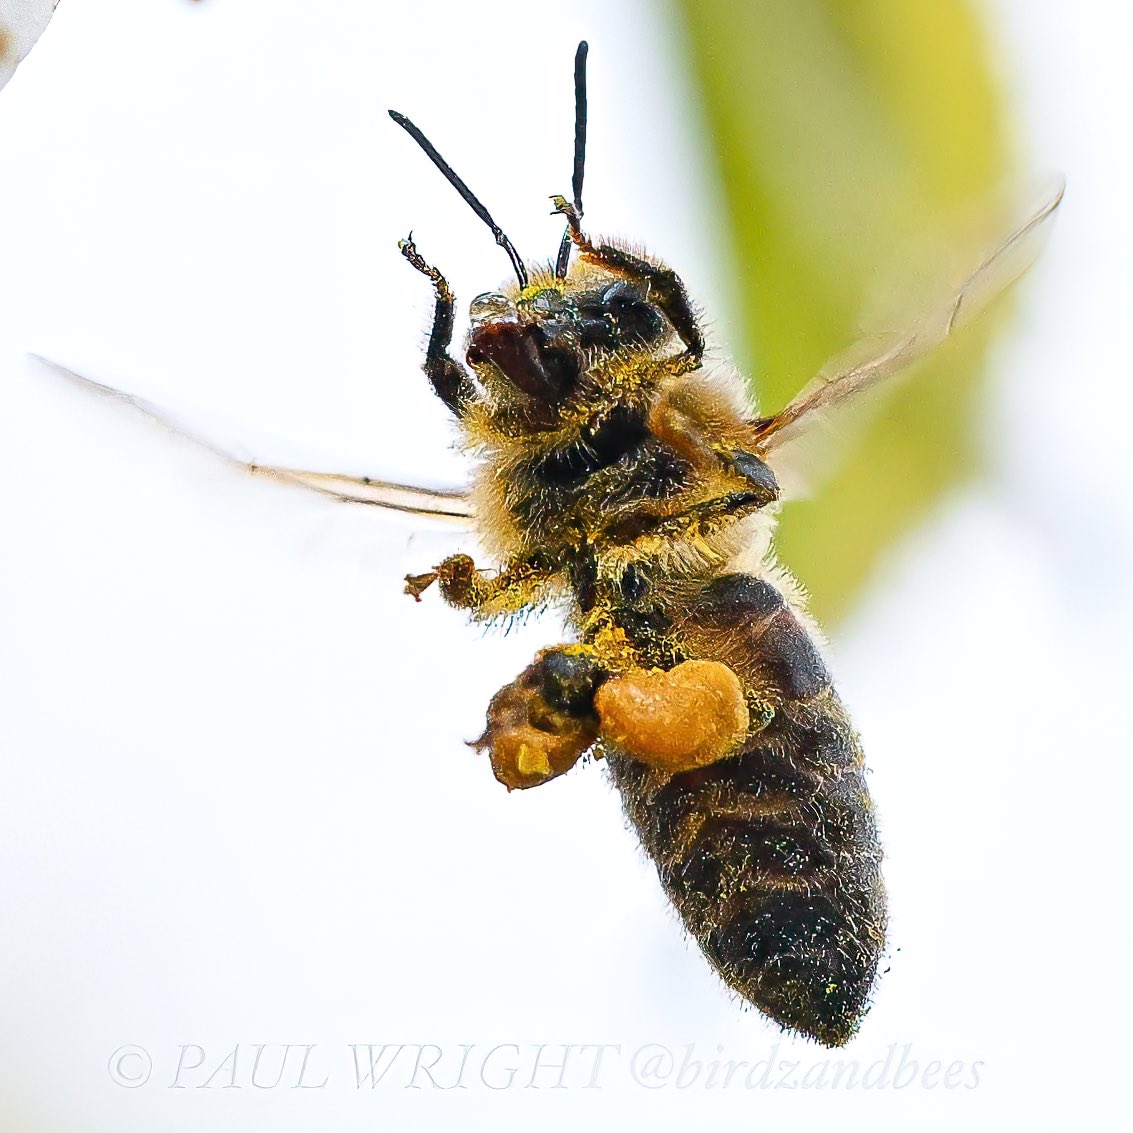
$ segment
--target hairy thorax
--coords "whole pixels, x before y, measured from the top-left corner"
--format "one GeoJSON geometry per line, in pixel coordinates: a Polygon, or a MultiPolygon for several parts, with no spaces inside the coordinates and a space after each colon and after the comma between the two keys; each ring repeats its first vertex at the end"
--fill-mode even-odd
{"type": "MultiPolygon", "coordinates": [[[[670,582],[718,569],[752,544],[753,527],[768,528],[769,516],[753,526],[750,508],[738,516],[735,508],[708,508],[698,523],[677,522],[715,500],[749,498],[771,506],[775,493],[769,471],[743,448],[750,440],[751,411],[740,378],[726,366],[674,373],[675,335],[667,328],[611,349],[596,345],[585,348],[567,394],[556,404],[528,395],[495,372],[504,347],[494,344],[496,357],[473,364],[486,394],[462,419],[465,442],[477,465],[474,494],[482,539],[489,554],[503,561],[535,555],[562,572],[565,589],[573,589],[572,571],[614,581],[633,565],[664,573],[670,582]]],[[[619,285],[615,278],[582,266],[587,282],[567,279],[565,287],[598,297],[619,285]]],[[[547,295],[549,279],[538,279],[516,298],[547,295]]],[[[478,329],[474,326],[467,351],[471,360],[477,358],[478,329]]]]}

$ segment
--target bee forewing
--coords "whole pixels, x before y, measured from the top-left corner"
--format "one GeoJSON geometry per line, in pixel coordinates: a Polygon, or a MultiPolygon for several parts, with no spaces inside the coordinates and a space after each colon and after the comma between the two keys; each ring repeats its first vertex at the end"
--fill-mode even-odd
{"type": "Polygon", "coordinates": [[[433,490],[416,486],[333,473],[316,472],[277,466],[247,463],[243,466],[255,475],[304,488],[347,502],[363,504],[468,525],[475,519],[472,504],[467,494],[456,490],[433,490]]]}
{"type": "Polygon", "coordinates": [[[47,359],[33,356],[56,374],[72,382],[90,394],[119,402],[178,437],[206,450],[232,468],[289,486],[302,488],[345,502],[357,503],[471,526],[474,514],[468,494],[458,490],[433,489],[364,477],[309,471],[242,460],[207,438],[178,422],[173,416],[144,399],[92,380],[47,359]]]}
{"type": "MultiPolygon", "coordinates": [[[[1050,231],[1050,221],[1064,196],[1065,182],[1058,176],[1042,194],[1037,205],[967,273],[960,284],[908,322],[906,331],[869,335],[831,359],[793,401],[760,427],[758,451],[767,456],[797,442],[813,425],[873,387],[909,369],[964,326],[968,325],[1035,262],[1050,231]]],[[[778,467],[779,457],[771,462],[778,467]]]]}

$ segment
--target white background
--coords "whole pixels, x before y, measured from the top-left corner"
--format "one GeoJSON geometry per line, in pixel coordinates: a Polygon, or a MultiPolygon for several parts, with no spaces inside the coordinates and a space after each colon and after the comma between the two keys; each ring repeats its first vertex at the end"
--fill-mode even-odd
{"type": "MultiPolygon", "coordinates": [[[[887,850],[892,909],[890,966],[859,1038],[830,1062],[897,1058],[965,1064],[960,1088],[810,1089],[828,1056],[738,1009],[681,934],[598,766],[587,766],[543,790],[507,796],[462,741],[478,734],[488,697],[558,633],[553,618],[504,636],[468,627],[432,595],[418,607],[400,594],[400,578],[469,543],[456,535],[247,481],[171,437],[62,383],[24,354],[32,350],[171,408],[250,458],[444,485],[463,479],[449,421],[418,370],[431,296],[394,247],[410,228],[465,301],[507,277],[507,260],[384,110],[409,112],[485,201],[527,257],[551,255],[561,233],[545,198],[569,187],[572,47],[584,35],[592,44],[587,213],[597,229],[641,239],[679,268],[727,341],[728,246],[664,7],[644,2],[525,7],[520,15],[477,5],[108,0],[65,5],[0,98],[0,417],[4,551],[0,561],[0,1124],[14,1130],[501,1128],[578,1129],[579,1123],[867,1129],[1081,1125],[1121,1089],[1118,1039],[1128,1007],[1124,855],[1131,549],[1128,346],[1130,15],[1123,4],[996,1],[987,16],[1036,168],[1066,169],[1070,190],[1047,254],[1026,282],[1014,335],[999,347],[984,426],[993,474],[955,499],[895,552],[833,649],[834,670],[867,746],[887,850]],[[635,1081],[633,1055],[648,1043],[702,1060],[798,1060],[793,1091],[669,1083],[635,1081]],[[464,1044],[474,1044],[461,1089],[409,1088],[412,1051],[377,1089],[356,1089],[348,1043],[434,1043],[446,1052],[436,1079],[452,1083],[464,1044]],[[255,1044],[318,1044],[308,1079],[324,1089],[254,1088],[249,1079],[255,1044]],[[594,1090],[582,1068],[528,1079],[537,1045],[617,1043],[594,1090]],[[116,1083],[107,1062],[126,1043],[148,1050],[153,1074],[134,1090],[116,1083]],[[206,1064],[170,1090],[182,1044],[202,1046],[206,1064]],[[228,1069],[196,1089],[239,1043],[235,1085],[228,1069]]],[[[279,1046],[265,1053],[261,1081],[274,1079],[279,1046]]]]}

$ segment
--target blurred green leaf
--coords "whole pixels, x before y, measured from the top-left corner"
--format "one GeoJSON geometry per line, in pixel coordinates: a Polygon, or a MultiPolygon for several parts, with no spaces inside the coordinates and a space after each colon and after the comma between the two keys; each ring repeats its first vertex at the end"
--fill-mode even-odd
{"type": "MultiPolygon", "coordinates": [[[[965,0],[760,0],[677,0],[678,11],[726,201],[746,343],[734,344],[740,365],[752,376],[762,413],[771,413],[786,403],[830,357],[854,341],[863,308],[913,240],[950,223],[959,206],[990,193],[1007,172],[1010,150],[984,29],[965,0]]],[[[951,487],[972,474],[977,457],[972,441],[976,396],[990,330],[987,320],[941,351],[911,382],[898,386],[855,444],[849,458],[815,498],[785,506],[777,545],[785,562],[802,577],[819,618],[834,619],[850,607],[881,553],[951,487]]]]}

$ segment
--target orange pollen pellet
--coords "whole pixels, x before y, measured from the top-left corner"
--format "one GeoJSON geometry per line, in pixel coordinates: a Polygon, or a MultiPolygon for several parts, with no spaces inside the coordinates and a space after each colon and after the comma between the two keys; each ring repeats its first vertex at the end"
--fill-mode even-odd
{"type": "Polygon", "coordinates": [[[610,679],[600,687],[595,697],[601,739],[631,758],[673,773],[716,762],[734,752],[748,732],[750,718],[743,687],[732,669],[717,661],[694,660],[681,663],[670,670],[640,670],[610,679]]]}

